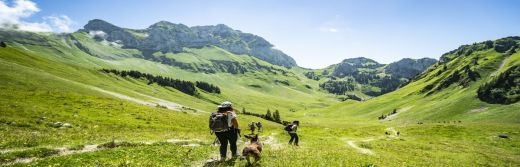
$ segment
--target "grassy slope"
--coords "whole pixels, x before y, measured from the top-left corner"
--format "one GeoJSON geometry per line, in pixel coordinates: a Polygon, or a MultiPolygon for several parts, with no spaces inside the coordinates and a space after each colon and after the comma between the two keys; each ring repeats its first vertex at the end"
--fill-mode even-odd
{"type": "MultiPolygon", "coordinates": [[[[203,97],[216,101],[229,99],[248,110],[263,113],[267,108],[280,110],[284,119],[299,119],[303,122],[300,131],[301,147],[291,147],[284,144],[289,139],[279,125],[264,121],[266,131],[261,134],[262,140],[268,140],[271,135],[275,140],[265,145],[262,166],[367,166],[371,164],[383,166],[513,166],[520,163],[520,135],[518,123],[518,103],[505,106],[482,103],[475,98],[478,83],[465,89],[453,86],[430,96],[415,93],[431,81],[425,81],[428,76],[397,91],[365,102],[349,101],[326,108],[321,108],[335,102],[333,98],[317,91],[317,81],[309,80],[303,76],[303,69],[291,69],[295,77],[287,77],[260,72],[248,73],[237,76],[226,74],[198,74],[128,56],[116,56],[109,60],[96,58],[79,51],[73,46],[64,42],[52,44],[53,48],[30,45],[21,45],[16,47],[0,48],[0,90],[2,113],[0,131],[4,137],[0,140],[0,149],[34,149],[44,147],[73,147],[79,145],[107,143],[112,140],[135,142],[156,142],[156,144],[117,148],[87,153],[46,157],[30,164],[40,166],[56,165],[117,166],[126,165],[149,166],[167,166],[196,165],[215,154],[217,148],[209,145],[214,138],[207,131],[206,125],[207,115],[203,113],[177,112],[160,108],[141,105],[92,90],[92,86],[146,100],[136,92],[156,97],[210,112],[216,106],[210,102],[182,94],[175,90],[166,89],[155,85],[149,86],[143,81],[119,78],[112,75],[98,73],[97,68],[131,69],[149,73],[188,80],[201,80],[216,84],[223,89],[223,94],[217,96],[203,93],[203,97]],[[199,147],[186,147],[175,144],[160,143],[172,138],[179,139],[201,140],[199,147]],[[394,109],[410,108],[389,121],[379,122],[376,118],[381,114],[388,113],[394,109]],[[57,121],[72,123],[73,128],[56,129],[47,125],[57,121]],[[373,154],[363,154],[349,146],[350,141],[359,147],[371,150],[373,154]],[[274,79],[282,80],[287,79],[295,85],[287,86],[275,85],[274,79]],[[385,131],[395,130],[402,132],[400,137],[383,135],[385,131]],[[509,134],[511,139],[507,140],[496,138],[499,133],[509,134]],[[468,112],[479,108],[487,108],[486,112],[468,112]],[[250,83],[259,84],[261,88],[249,87],[250,83]],[[304,83],[313,86],[312,90],[305,88],[304,83]],[[39,120],[40,115],[48,118],[39,120]],[[454,119],[463,123],[453,123],[454,119]],[[416,124],[417,120],[426,124],[416,124]],[[296,112],[287,112],[293,108],[296,112]]],[[[504,59],[493,53],[482,53],[490,62],[480,62],[485,69],[496,69],[504,59]]],[[[191,50],[193,54],[211,53],[235,59],[243,58],[209,48],[191,50]]],[[[240,115],[241,127],[252,121],[261,121],[256,118],[240,115]]],[[[518,63],[519,55],[515,54],[506,60],[505,67],[518,63]]],[[[49,42],[63,41],[53,36],[47,36],[49,42]]],[[[493,70],[483,70],[481,76],[488,76],[493,70]]],[[[7,157],[10,153],[1,153],[0,157],[7,157]]],[[[233,166],[242,166],[245,162],[238,162],[233,166]]],[[[98,44],[90,42],[91,47],[96,48],[98,44]]],[[[453,67],[460,66],[454,61],[453,67]]],[[[485,77],[477,82],[484,82],[485,77]]]]}

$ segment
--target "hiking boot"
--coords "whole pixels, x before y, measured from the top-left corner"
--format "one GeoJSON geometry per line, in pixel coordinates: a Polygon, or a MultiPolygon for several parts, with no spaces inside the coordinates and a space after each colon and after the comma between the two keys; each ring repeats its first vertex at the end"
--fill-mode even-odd
{"type": "Polygon", "coordinates": [[[220,160],[218,161],[223,162],[227,159],[226,158],[225,156],[221,156],[220,160]]]}

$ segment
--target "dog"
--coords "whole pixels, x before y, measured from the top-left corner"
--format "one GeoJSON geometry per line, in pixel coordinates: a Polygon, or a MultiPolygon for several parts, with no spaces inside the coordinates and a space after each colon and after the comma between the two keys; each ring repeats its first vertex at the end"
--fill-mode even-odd
{"type": "Polygon", "coordinates": [[[246,146],[244,148],[242,152],[242,158],[240,159],[246,159],[249,165],[250,163],[251,165],[250,157],[254,157],[255,160],[254,163],[258,162],[261,158],[262,146],[261,142],[260,142],[257,134],[253,135],[245,135],[246,138],[250,139],[250,143],[246,146]]]}

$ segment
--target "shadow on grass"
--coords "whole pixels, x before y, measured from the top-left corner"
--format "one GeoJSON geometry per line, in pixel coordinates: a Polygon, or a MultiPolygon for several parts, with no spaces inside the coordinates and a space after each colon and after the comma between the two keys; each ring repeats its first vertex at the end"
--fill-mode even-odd
{"type": "MultiPolygon", "coordinates": [[[[223,161],[214,160],[206,162],[203,166],[204,167],[219,167],[230,166],[234,166],[238,163],[236,162],[240,159],[234,158],[228,160],[221,162],[223,161]]],[[[243,166],[252,167],[260,167],[260,164],[256,163],[252,163],[254,164],[246,164],[243,166]]]]}

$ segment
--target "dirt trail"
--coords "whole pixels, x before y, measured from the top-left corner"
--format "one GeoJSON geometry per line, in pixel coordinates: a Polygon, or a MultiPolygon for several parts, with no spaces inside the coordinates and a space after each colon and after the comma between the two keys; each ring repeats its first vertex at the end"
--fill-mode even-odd
{"type": "MultiPolygon", "coordinates": [[[[276,133],[272,133],[268,135],[270,136],[264,137],[266,136],[260,136],[260,141],[262,144],[265,151],[266,147],[267,149],[271,149],[276,150],[283,148],[283,144],[282,144],[273,136],[277,134],[276,133]]],[[[218,145],[215,148],[215,153],[211,154],[208,159],[201,161],[196,162],[191,165],[191,166],[195,167],[204,166],[219,166],[217,165],[221,162],[217,161],[219,160],[218,145]]],[[[244,141],[240,139],[237,142],[237,151],[239,155],[241,154],[242,150],[249,141],[244,141]]],[[[229,150],[228,153],[229,155],[229,150]]]]}
{"type": "Polygon", "coordinates": [[[388,116],[384,119],[381,121],[388,121],[392,119],[390,118],[393,118],[400,114],[400,113],[405,112],[414,107],[415,106],[409,106],[399,109],[395,112],[398,112],[394,114],[388,116]]]}
{"type": "Polygon", "coordinates": [[[471,108],[470,113],[475,113],[484,112],[488,110],[488,107],[482,107],[480,108],[472,109],[471,108]]]}
{"type": "Polygon", "coordinates": [[[356,140],[347,140],[347,144],[354,149],[363,154],[372,155],[376,155],[374,154],[376,153],[369,149],[360,147],[354,143],[357,142],[370,142],[375,140],[386,139],[391,138],[389,139],[394,139],[399,137],[398,135],[397,137],[397,132],[394,127],[389,127],[384,130],[391,132],[389,133],[391,134],[382,136],[375,138],[371,138],[356,140]]]}
{"type": "Polygon", "coordinates": [[[509,59],[511,56],[509,56],[503,60],[500,65],[498,69],[491,74],[489,75],[492,77],[496,76],[500,70],[504,67],[506,63],[509,59]]]}
{"type": "MultiPolygon", "coordinates": [[[[349,140],[348,142],[347,140],[347,144],[353,148],[357,150],[361,153],[363,154],[374,155],[374,151],[373,153],[370,149],[362,148],[356,145],[353,140],[349,140]]],[[[369,139],[368,139],[368,140],[372,141],[369,139]]]]}
{"type": "Polygon", "coordinates": [[[281,143],[274,137],[275,133],[271,133],[263,142],[263,145],[266,146],[270,147],[271,149],[276,150],[281,149],[283,146],[283,144],[281,143]]]}
{"type": "MultiPolygon", "coordinates": [[[[90,145],[86,145],[81,149],[77,150],[73,150],[65,146],[52,148],[49,149],[54,149],[58,151],[58,154],[52,156],[50,157],[63,156],[73,154],[77,154],[84,153],[93,152],[106,149],[110,149],[108,148],[101,148],[97,147],[101,144],[94,144],[90,145]]],[[[202,141],[198,139],[188,140],[190,139],[169,139],[165,142],[172,143],[182,143],[182,146],[193,147],[201,146],[198,143],[202,141]]],[[[0,165],[12,165],[20,163],[29,163],[37,160],[41,158],[31,157],[27,157],[29,158],[19,158],[11,162],[5,163],[4,164],[0,163],[0,165]]],[[[6,153],[11,152],[15,152],[28,150],[30,149],[12,149],[8,150],[2,150],[0,151],[6,153]]],[[[143,143],[147,145],[150,145],[155,143],[164,142],[162,141],[151,142],[149,141],[144,141],[142,142],[136,142],[139,143],[143,143]]]]}
{"type": "MultiPolygon", "coordinates": [[[[148,101],[132,97],[122,94],[111,91],[106,90],[101,88],[75,81],[63,78],[47,72],[31,67],[29,67],[15,63],[11,62],[8,62],[25,68],[31,69],[35,71],[39,71],[42,75],[47,75],[66,82],[81,86],[100,92],[111,95],[118,98],[134,102],[140,104],[151,106],[156,106],[158,105],[166,107],[168,109],[178,111],[182,111],[185,109],[189,109],[189,107],[186,107],[176,103],[166,100],[147,95],[132,91],[132,93],[137,94],[137,95],[151,99],[151,101],[148,101]]],[[[197,111],[204,112],[206,112],[201,110],[195,109],[197,111]]]]}
{"type": "MultiPolygon", "coordinates": [[[[168,109],[177,111],[181,111],[186,108],[189,108],[173,102],[166,100],[147,95],[132,91],[131,92],[140,96],[145,97],[152,100],[148,101],[147,101],[132,97],[122,94],[107,90],[97,87],[70,80],[63,78],[50,74],[48,74],[55,77],[61,80],[78,85],[100,92],[111,95],[118,98],[122,99],[149,106],[156,106],[158,105],[166,107],[168,109]]],[[[198,111],[204,112],[206,111],[198,110],[199,109],[195,110],[198,111]]]]}

